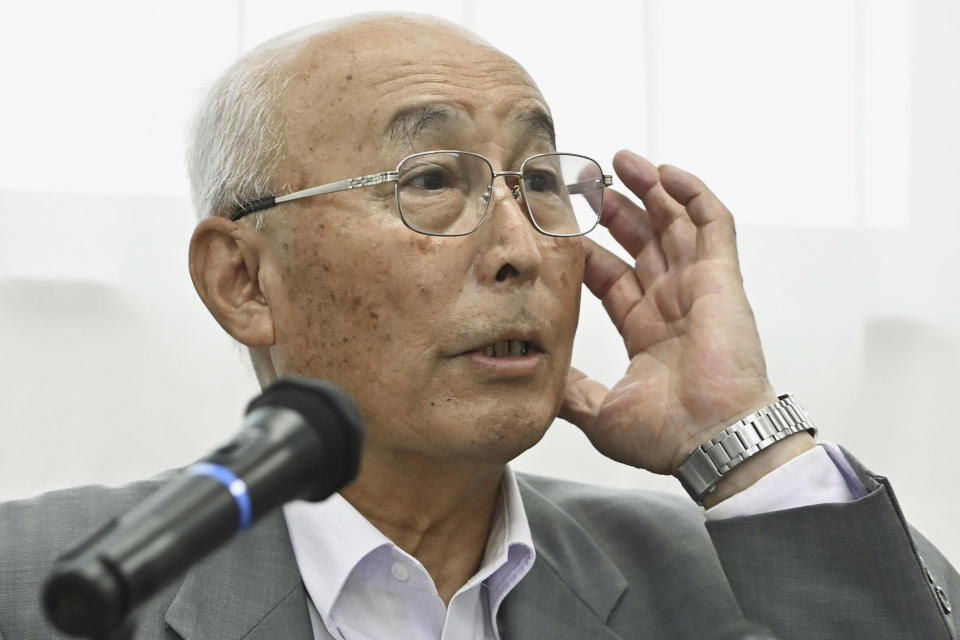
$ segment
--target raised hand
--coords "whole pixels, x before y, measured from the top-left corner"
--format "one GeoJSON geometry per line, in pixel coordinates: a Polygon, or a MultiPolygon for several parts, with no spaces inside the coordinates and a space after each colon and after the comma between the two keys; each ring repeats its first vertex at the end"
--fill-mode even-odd
{"type": "Polygon", "coordinates": [[[614,167],[621,181],[642,200],[645,210],[611,189],[605,195],[601,222],[635,260],[633,266],[586,238],[585,284],[601,301],[623,339],[631,362],[625,375],[611,390],[572,367],[560,416],[579,426],[599,451],[610,458],[661,474],[673,473],[694,448],[718,433],[724,426],[777,399],[768,379],[755,321],[745,294],[739,269],[733,216],[697,177],[669,165],[658,168],[633,153],[622,151],[614,157],[614,167]]]}

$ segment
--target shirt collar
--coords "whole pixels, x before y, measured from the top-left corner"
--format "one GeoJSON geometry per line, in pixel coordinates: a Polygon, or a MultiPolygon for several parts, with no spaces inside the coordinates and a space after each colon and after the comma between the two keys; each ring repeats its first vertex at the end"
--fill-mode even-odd
{"type": "MultiPolygon", "coordinates": [[[[283,508],[299,570],[311,599],[318,612],[326,620],[355,567],[371,554],[384,547],[397,548],[389,539],[368,521],[339,493],[320,503],[293,501],[283,508]]],[[[469,588],[486,581],[489,609],[494,626],[500,603],[532,566],[536,555],[516,476],[508,465],[502,477],[500,494],[480,568],[463,588],[469,588]]]]}
{"type": "Polygon", "coordinates": [[[492,523],[481,567],[474,579],[485,580],[488,587],[489,607],[493,629],[497,629],[496,620],[499,607],[504,599],[518,582],[523,578],[533,565],[536,555],[531,533],[516,477],[512,469],[507,465],[501,484],[501,492],[497,510],[492,523]]]}
{"type": "Polygon", "coordinates": [[[392,542],[370,523],[339,493],[335,493],[322,503],[313,503],[300,500],[289,503],[283,508],[298,568],[311,599],[322,617],[326,620],[336,600],[355,567],[366,557],[381,548],[393,546],[392,542]]]}

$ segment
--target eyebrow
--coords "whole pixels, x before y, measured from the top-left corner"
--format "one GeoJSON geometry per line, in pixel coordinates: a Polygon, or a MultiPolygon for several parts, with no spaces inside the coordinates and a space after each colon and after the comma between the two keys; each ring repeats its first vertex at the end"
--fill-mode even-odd
{"type": "MultiPolygon", "coordinates": [[[[398,111],[391,119],[385,130],[385,137],[395,143],[404,143],[411,145],[418,135],[427,129],[440,127],[455,118],[450,107],[432,104],[412,107],[398,111]]],[[[513,119],[529,130],[532,135],[548,142],[552,147],[556,147],[556,139],[554,122],[551,116],[541,109],[535,108],[523,111],[513,119]]]]}
{"type": "Polygon", "coordinates": [[[394,142],[412,144],[413,140],[425,129],[437,127],[452,119],[452,114],[449,108],[438,105],[424,105],[401,110],[395,114],[385,129],[385,137],[394,142]]]}
{"type": "Polygon", "coordinates": [[[551,146],[555,148],[556,144],[556,136],[553,118],[545,112],[539,109],[532,109],[523,112],[517,116],[516,120],[526,126],[534,136],[542,138],[549,142],[551,146]]]}

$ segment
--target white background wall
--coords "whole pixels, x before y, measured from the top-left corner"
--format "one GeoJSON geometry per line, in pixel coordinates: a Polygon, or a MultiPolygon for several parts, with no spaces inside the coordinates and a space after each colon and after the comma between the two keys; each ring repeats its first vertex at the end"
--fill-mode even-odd
{"type": "MultiPolygon", "coordinates": [[[[960,4],[950,0],[729,0],[725,1],[659,0],[580,3],[424,0],[404,3],[404,9],[434,13],[472,28],[527,66],[553,107],[562,148],[597,156],[608,169],[613,152],[623,146],[694,171],[706,180],[737,215],[745,281],[758,318],[774,385],[795,393],[816,419],[825,438],[842,444],[893,481],[907,516],[955,561],[960,563],[960,515],[955,478],[960,440],[954,408],[960,352],[958,232],[960,228],[960,4]]],[[[144,3],[26,0],[0,4],[0,61],[4,86],[0,116],[0,500],[80,483],[121,483],[189,462],[235,432],[245,401],[258,390],[240,352],[207,315],[192,290],[186,270],[186,246],[193,224],[182,161],[185,120],[207,84],[241,52],[284,29],[338,15],[339,3],[267,0],[144,3]]],[[[595,453],[577,429],[559,420],[543,442],[518,460],[520,469],[608,484],[680,491],[674,481],[611,463],[595,453]]],[[[614,382],[627,366],[618,338],[596,302],[586,292],[574,363],[604,381],[614,382]]],[[[396,8],[390,3],[354,1],[355,10],[396,8]]]]}

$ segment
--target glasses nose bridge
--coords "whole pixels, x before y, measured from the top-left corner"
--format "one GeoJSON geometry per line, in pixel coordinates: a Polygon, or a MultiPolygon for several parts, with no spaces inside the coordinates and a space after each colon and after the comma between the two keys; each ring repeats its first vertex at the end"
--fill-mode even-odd
{"type": "Polygon", "coordinates": [[[492,174],[490,186],[491,194],[494,187],[494,182],[496,178],[501,177],[507,179],[512,177],[517,179],[516,183],[511,186],[507,180],[508,189],[509,188],[514,199],[519,202],[522,200],[522,191],[520,185],[520,181],[522,178],[522,172],[518,171],[492,171],[492,174]]]}

